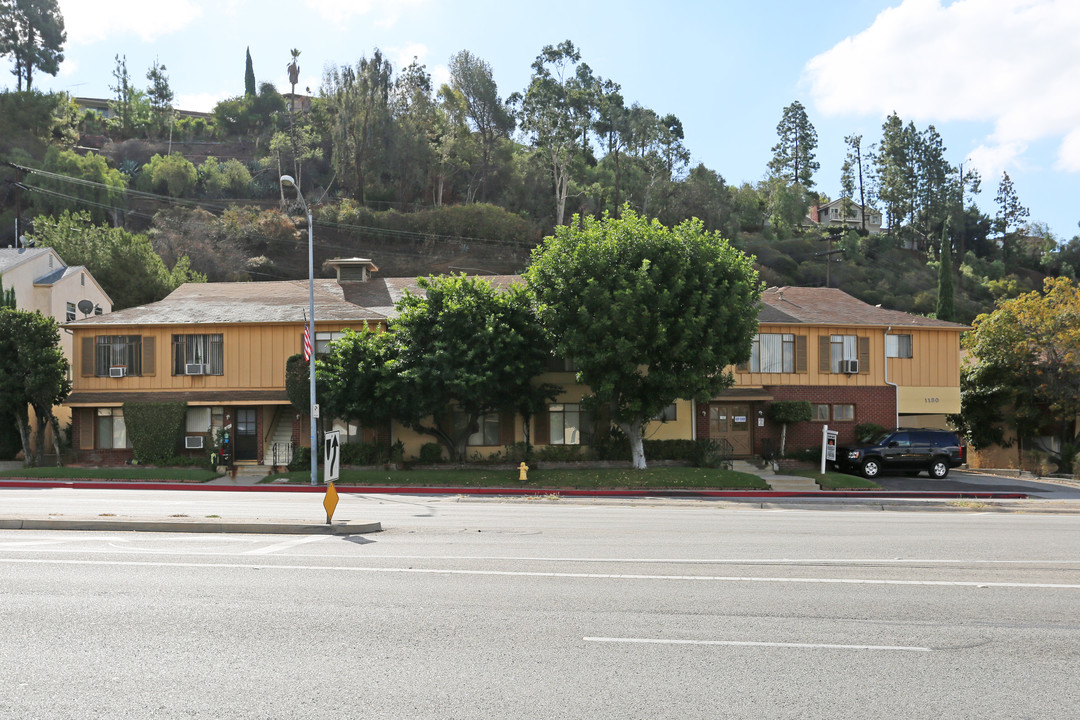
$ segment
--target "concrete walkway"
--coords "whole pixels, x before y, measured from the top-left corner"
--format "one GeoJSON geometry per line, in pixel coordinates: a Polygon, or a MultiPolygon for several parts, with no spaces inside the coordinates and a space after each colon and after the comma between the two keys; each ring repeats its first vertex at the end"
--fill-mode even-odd
{"type": "Polygon", "coordinates": [[[743,460],[735,460],[732,464],[732,470],[757,475],[762,478],[774,491],[793,492],[821,492],[820,488],[815,481],[810,478],[800,476],[779,474],[772,471],[771,467],[760,467],[756,464],[743,460]]]}

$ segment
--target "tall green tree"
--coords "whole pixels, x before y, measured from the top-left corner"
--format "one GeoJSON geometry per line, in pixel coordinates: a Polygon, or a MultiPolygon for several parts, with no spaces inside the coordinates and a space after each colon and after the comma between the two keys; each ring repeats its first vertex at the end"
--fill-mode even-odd
{"type": "Polygon", "coordinates": [[[35,222],[33,237],[37,247],[52,247],[71,265],[84,265],[113,300],[114,309],[122,309],[163,299],[171,291],[185,282],[205,282],[205,276],[192,272],[187,257],[181,257],[171,270],[166,267],[145,235],[130,233],[120,228],[113,228],[93,224],[89,214],[82,212],[73,214],[65,211],[58,217],[39,217],[35,222]]]}
{"type": "Polygon", "coordinates": [[[641,427],[678,398],[705,400],[733,383],[733,376],[726,368],[748,358],[757,325],[757,308],[763,288],[749,258],[716,234],[704,231],[700,221],[689,220],[672,229],[646,219],[626,208],[621,218],[577,218],[567,226],[561,226],[535,250],[525,278],[537,302],[543,323],[553,337],[557,354],[575,360],[581,382],[590,388],[586,403],[605,411],[630,440],[635,469],[646,467],[641,427]]]}
{"type": "MultiPolygon", "coordinates": [[[[851,134],[844,138],[847,150],[842,169],[841,183],[842,195],[845,200],[854,198],[857,186],[861,220],[861,228],[865,233],[866,229],[867,202],[863,174],[863,164],[862,135],[851,134]]],[[[849,214],[849,207],[845,207],[842,212],[846,218],[849,214]]]]}
{"type": "Polygon", "coordinates": [[[450,57],[450,84],[464,102],[464,110],[475,135],[479,149],[479,162],[470,185],[473,190],[468,194],[481,202],[486,202],[490,196],[490,180],[498,144],[508,139],[514,127],[514,120],[509,107],[499,95],[490,64],[464,49],[450,57]]]}
{"type": "Polygon", "coordinates": [[[33,90],[33,75],[36,70],[56,77],[64,56],[62,50],[67,37],[63,18],[56,0],[1,0],[0,5],[0,55],[11,57],[14,63],[12,74],[16,76],[18,91],[27,91],[33,90]]]}
{"type": "Polygon", "coordinates": [[[1072,279],[1060,277],[1045,279],[1042,292],[1032,292],[999,302],[995,311],[977,317],[970,332],[964,336],[963,345],[973,358],[974,371],[969,369],[961,409],[967,426],[980,432],[979,418],[984,422],[995,417],[1011,421],[1018,437],[1027,441],[1046,435],[1057,436],[1058,446],[1038,448],[1055,457],[1063,472],[1071,472],[1078,443],[1075,420],[1080,414],[1080,339],[1077,320],[1080,315],[1080,288],[1072,279]]]}
{"type": "Polygon", "coordinates": [[[55,320],[40,314],[0,307],[0,416],[12,421],[18,427],[27,466],[43,464],[46,427],[51,426],[58,460],[60,429],[53,413],[53,408],[63,402],[70,391],[69,364],[59,345],[59,329],[55,320]],[[36,443],[31,448],[31,429],[28,423],[27,406],[34,410],[36,443]]]}
{"type": "Polygon", "coordinates": [[[0,308],[17,309],[17,305],[14,288],[9,288],[5,289],[3,286],[2,275],[0,275],[0,308]]]}
{"type": "Polygon", "coordinates": [[[468,436],[477,431],[483,415],[520,409],[523,397],[535,396],[534,378],[545,369],[550,356],[546,336],[521,286],[498,289],[483,279],[461,275],[420,279],[421,294],[406,294],[397,304],[398,315],[384,333],[347,333],[345,338],[332,344],[330,357],[317,371],[326,375],[328,398],[334,411],[372,423],[391,416],[415,431],[432,436],[446,448],[452,460],[463,459],[468,436]],[[447,413],[452,411],[461,421],[446,422],[447,413]]]}
{"type": "Polygon", "coordinates": [[[246,97],[254,97],[257,93],[256,81],[254,72],[252,58],[250,52],[250,46],[246,50],[245,72],[244,81],[246,97]]]}
{"type": "Polygon", "coordinates": [[[788,179],[792,183],[797,183],[808,189],[814,186],[813,175],[821,165],[814,159],[818,140],[816,130],[809,120],[804,107],[799,101],[795,101],[784,109],[781,119],[777,126],[778,143],[772,148],[773,156],[769,163],[769,168],[774,175],[788,179]]]}
{"type": "Polygon", "coordinates": [[[1030,215],[1029,209],[1021,204],[1013,182],[1007,172],[1003,172],[1002,178],[999,184],[997,195],[995,199],[998,209],[996,216],[996,229],[1003,235],[1007,235],[1012,231],[1018,230],[1024,220],[1030,215]]]}
{"type": "Polygon", "coordinates": [[[155,58],[146,76],[150,84],[146,92],[147,99],[154,113],[159,131],[163,131],[168,127],[173,108],[174,93],[169,83],[166,67],[155,58]]]}
{"type": "Polygon", "coordinates": [[[579,122],[580,111],[573,110],[585,91],[583,81],[592,77],[587,65],[580,65],[581,54],[571,41],[566,40],[556,46],[546,45],[532,64],[533,72],[529,86],[520,100],[520,115],[522,126],[548,170],[554,192],[554,221],[556,225],[563,225],[574,162],[579,153],[579,142],[582,136],[582,126],[579,122]]]}
{"type": "Polygon", "coordinates": [[[332,164],[339,178],[354,198],[364,204],[369,193],[381,191],[382,171],[387,167],[387,154],[391,145],[393,117],[390,101],[393,84],[392,66],[377,47],[370,58],[362,57],[355,67],[332,67],[327,70],[323,82],[323,95],[326,99],[330,116],[330,133],[333,147],[332,164]]]}
{"type": "Polygon", "coordinates": [[[875,178],[876,194],[883,204],[888,226],[891,232],[896,233],[907,221],[912,193],[911,162],[912,151],[910,134],[905,133],[903,122],[896,113],[892,113],[883,123],[881,140],[877,145],[872,157],[875,178]]]}

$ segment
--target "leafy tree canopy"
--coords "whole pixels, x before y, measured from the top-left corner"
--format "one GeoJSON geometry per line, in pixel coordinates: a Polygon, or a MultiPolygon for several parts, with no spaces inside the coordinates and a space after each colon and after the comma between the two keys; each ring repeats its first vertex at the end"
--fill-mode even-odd
{"type": "Polygon", "coordinates": [[[757,307],[763,287],[749,259],[717,234],[704,231],[699,220],[688,220],[671,229],[625,208],[621,219],[575,218],[569,225],[560,227],[535,252],[525,278],[537,300],[544,325],[552,335],[559,355],[575,360],[581,381],[591,389],[591,402],[608,410],[612,419],[630,439],[635,467],[645,468],[641,434],[642,425],[678,398],[707,399],[734,381],[725,368],[748,358],[757,324],[757,307]]]}
{"type": "Polygon", "coordinates": [[[1042,292],[1032,292],[999,302],[996,311],[976,317],[972,331],[965,336],[964,346],[973,356],[977,372],[967,371],[968,393],[963,399],[962,412],[969,428],[973,426],[970,410],[979,410],[984,416],[988,410],[1012,413],[1018,437],[1027,438],[1052,433],[1060,439],[1063,451],[1056,454],[1065,471],[1071,467],[1076,442],[1075,419],[1080,412],[1080,288],[1071,278],[1047,278],[1042,292]],[[988,396],[997,403],[985,402],[988,396]]]}
{"type": "Polygon", "coordinates": [[[480,417],[488,413],[522,409],[523,399],[537,394],[531,381],[544,370],[550,355],[545,335],[521,286],[498,289],[482,278],[455,275],[420,279],[423,294],[406,294],[397,304],[398,315],[384,332],[347,333],[345,338],[332,344],[330,357],[318,370],[327,372],[327,397],[336,413],[372,422],[392,417],[416,431],[433,436],[448,449],[451,459],[462,458],[468,436],[478,429],[480,417]],[[463,419],[459,422],[446,422],[447,408],[463,419]]]}
{"type": "Polygon", "coordinates": [[[71,382],[68,378],[69,364],[59,345],[59,329],[55,320],[34,312],[21,311],[0,306],[0,417],[15,424],[19,429],[27,465],[39,465],[43,462],[45,430],[47,425],[53,425],[54,441],[58,438],[59,430],[51,409],[64,401],[71,389],[71,382]],[[36,446],[31,448],[26,409],[28,405],[33,408],[36,420],[36,446]]]}
{"type": "Polygon", "coordinates": [[[17,88],[21,93],[25,79],[25,90],[32,90],[33,72],[37,70],[53,76],[58,73],[60,63],[64,58],[62,50],[66,37],[63,18],[56,0],[3,0],[0,4],[0,55],[10,56],[15,64],[12,73],[17,79],[17,88]]]}
{"type": "Polygon", "coordinates": [[[88,213],[82,212],[73,214],[66,211],[57,218],[41,217],[36,220],[33,236],[38,247],[53,247],[68,265],[84,265],[111,297],[115,310],[161,300],[174,289],[185,282],[205,282],[205,276],[191,271],[186,256],[179,259],[171,270],[166,267],[145,235],[129,233],[122,229],[93,224],[88,213]]]}

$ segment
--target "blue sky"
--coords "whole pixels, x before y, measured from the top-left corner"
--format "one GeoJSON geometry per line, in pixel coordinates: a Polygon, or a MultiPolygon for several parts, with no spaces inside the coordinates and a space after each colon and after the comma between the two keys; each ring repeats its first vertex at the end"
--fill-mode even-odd
{"type": "Polygon", "coordinates": [[[817,4],[786,0],[692,2],[688,0],[518,3],[483,0],[294,0],[169,0],[58,0],[69,31],[60,75],[34,77],[41,87],[89,97],[110,97],[115,54],[124,55],[136,85],[145,87],[145,72],[156,58],[165,65],[180,108],[207,110],[218,100],[243,93],[245,48],[250,47],[257,80],[288,90],[286,69],[291,47],[302,50],[300,86],[317,93],[326,65],[351,65],[378,46],[398,70],[417,56],[438,82],[446,80],[449,56],[464,48],[490,63],[503,97],[527,86],[531,63],[543,46],[571,39],[596,74],[620,83],[626,99],[682,119],[693,163],[703,162],[734,184],[763,178],[782,109],[797,98],[804,104],[819,136],[817,188],[836,198],[846,134],[862,133],[866,145],[879,139],[881,123],[892,110],[921,129],[933,123],[945,141],[949,162],[975,164],[983,175],[983,191],[974,201],[991,216],[1000,175],[1007,170],[1033,221],[1046,223],[1061,240],[1080,233],[1080,3],[1075,0],[840,0],[817,4]]]}

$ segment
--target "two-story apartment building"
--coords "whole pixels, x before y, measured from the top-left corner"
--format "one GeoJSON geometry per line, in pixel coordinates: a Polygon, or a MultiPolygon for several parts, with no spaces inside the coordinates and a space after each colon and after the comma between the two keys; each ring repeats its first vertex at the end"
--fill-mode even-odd
{"type": "MultiPolygon", "coordinates": [[[[187,284],[161,302],[69,323],[77,347],[72,396],[74,443],[83,460],[111,461],[131,456],[121,409],[124,402],[177,400],[188,404],[187,436],[206,439],[216,428],[231,427],[237,462],[279,464],[272,451],[290,442],[305,444],[308,419],[289,404],[285,389],[286,358],[300,352],[308,297],[308,281],[187,284]]],[[[821,423],[839,429],[843,440],[852,439],[856,423],[943,425],[946,414],[959,411],[959,335],[966,327],[870,306],[834,288],[774,288],[766,292],[757,311],[760,327],[749,362],[735,369],[736,386],[704,404],[678,400],[644,430],[651,439],[725,438],[743,456],[759,454],[779,433],[764,420],[767,404],[773,400],[805,399],[813,405],[815,421],[788,430],[789,447],[806,447],[819,441],[821,423]]],[[[338,278],[315,281],[316,352],[345,330],[384,325],[394,314],[394,306],[405,290],[420,292],[414,278],[371,278],[375,268],[369,259],[331,260],[338,278]]],[[[532,422],[530,440],[535,444],[580,444],[588,438],[589,419],[580,402],[587,389],[576,384],[571,365],[554,358],[550,371],[539,379],[562,386],[563,394],[532,422]]],[[[504,412],[482,418],[480,430],[469,439],[469,450],[484,456],[525,437],[522,418],[504,412]]],[[[349,439],[402,441],[410,458],[431,438],[401,427],[371,428],[339,422],[349,439]]],[[[516,275],[484,278],[500,286],[521,280],[516,275]]]]}
{"type": "MultiPolygon", "coordinates": [[[[63,324],[87,316],[102,316],[111,312],[112,300],[84,266],[67,266],[53,248],[40,248],[0,248],[0,279],[5,289],[14,289],[17,309],[33,312],[37,311],[63,324]]],[[[60,332],[60,345],[70,363],[73,358],[73,336],[69,330],[60,332]]],[[[54,410],[61,427],[70,421],[66,406],[54,410]]]]}

